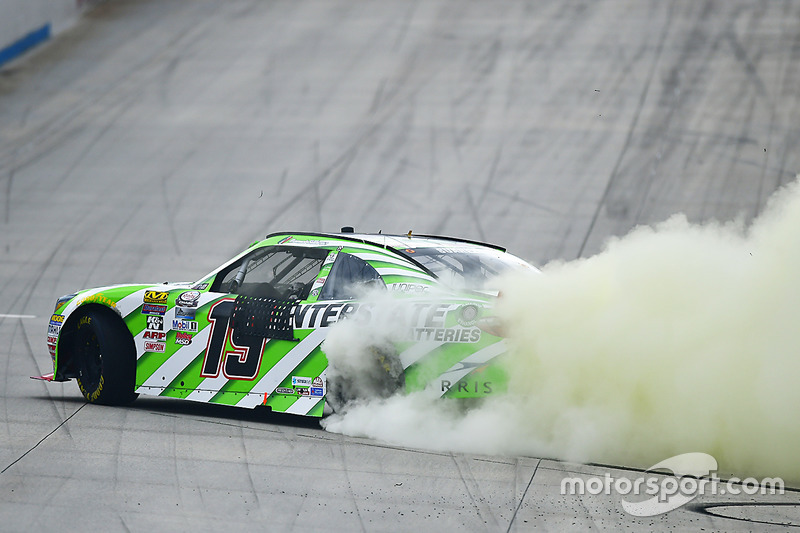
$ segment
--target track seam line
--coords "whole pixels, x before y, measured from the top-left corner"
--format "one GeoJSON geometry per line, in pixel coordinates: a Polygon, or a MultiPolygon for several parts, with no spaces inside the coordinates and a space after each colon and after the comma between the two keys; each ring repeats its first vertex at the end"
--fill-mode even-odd
{"type": "Polygon", "coordinates": [[[542,461],[543,460],[539,459],[528,483],[515,509],[506,531],[506,533],[510,533],[511,529],[513,525],[519,510],[525,498],[535,476],[542,461]]]}
{"type": "Polygon", "coordinates": [[[65,424],[81,410],[88,404],[83,404],[74,412],[63,421],[54,429],[50,432],[38,442],[22,455],[7,466],[0,472],[0,476],[21,460],[35,449],[65,424]]]}

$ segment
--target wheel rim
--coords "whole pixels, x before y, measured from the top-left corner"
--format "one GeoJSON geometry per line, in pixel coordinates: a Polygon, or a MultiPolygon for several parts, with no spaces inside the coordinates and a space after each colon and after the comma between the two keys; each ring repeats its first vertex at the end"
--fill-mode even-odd
{"type": "Polygon", "coordinates": [[[102,359],[99,341],[95,333],[91,331],[81,332],[77,348],[79,363],[80,380],[85,390],[90,391],[94,391],[99,386],[102,370],[102,359]]]}

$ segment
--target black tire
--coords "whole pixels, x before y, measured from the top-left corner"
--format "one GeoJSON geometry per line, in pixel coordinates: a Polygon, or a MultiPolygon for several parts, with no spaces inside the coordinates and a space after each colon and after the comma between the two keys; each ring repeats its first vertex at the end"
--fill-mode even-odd
{"type": "Polygon", "coordinates": [[[353,376],[337,375],[329,380],[326,402],[333,412],[343,412],[349,402],[361,399],[387,398],[404,388],[405,379],[404,370],[398,356],[394,350],[377,347],[370,348],[372,357],[370,366],[361,370],[361,374],[355,380],[353,376]]]}
{"type": "Polygon", "coordinates": [[[77,380],[80,391],[86,400],[92,403],[111,405],[121,405],[129,403],[136,399],[138,395],[134,392],[136,360],[135,349],[129,332],[121,320],[107,311],[92,309],[83,312],[77,319],[73,350],[73,355],[79,374],[77,380]]]}

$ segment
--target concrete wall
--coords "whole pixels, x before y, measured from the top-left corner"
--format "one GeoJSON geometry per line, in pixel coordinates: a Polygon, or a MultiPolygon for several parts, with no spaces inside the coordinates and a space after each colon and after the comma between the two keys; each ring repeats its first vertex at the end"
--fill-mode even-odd
{"type": "Polygon", "coordinates": [[[52,35],[72,25],[81,12],[89,4],[89,0],[0,0],[0,66],[14,59],[35,46],[48,39],[52,35]]]}

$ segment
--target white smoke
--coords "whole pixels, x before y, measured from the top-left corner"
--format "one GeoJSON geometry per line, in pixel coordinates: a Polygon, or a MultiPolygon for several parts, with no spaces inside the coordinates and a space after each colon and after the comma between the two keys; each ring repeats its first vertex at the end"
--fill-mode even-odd
{"type": "MultiPolygon", "coordinates": [[[[602,253],[587,259],[547,264],[541,277],[520,274],[506,279],[497,314],[505,322],[512,351],[508,360],[511,378],[509,394],[462,413],[455,405],[420,394],[361,402],[324,422],[326,429],[414,447],[502,455],[532,455],[646,467],[672,455],[694,451],[712,454],[719,462],[721,472],[781,476],[788,480],[800,481],[800,463],[795,456],[800,444],[800,187],[797,182],[776,193],[761,216],[748,227],[741,223],[693,225],[680,214],[653,228],[639,227],[623,238],[612,240],[602,253]]],[[[344,330],[337,344],[325,347],[334,363],[353,347],[344,330]]],[[[383,332],[360,329],[359,337],[383,332]]]]}

